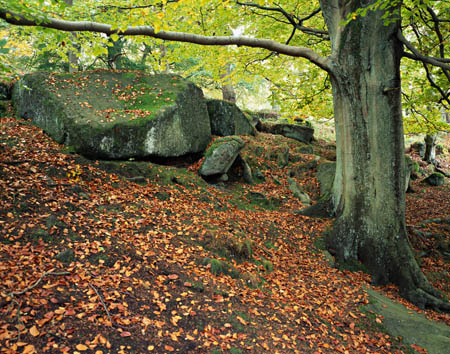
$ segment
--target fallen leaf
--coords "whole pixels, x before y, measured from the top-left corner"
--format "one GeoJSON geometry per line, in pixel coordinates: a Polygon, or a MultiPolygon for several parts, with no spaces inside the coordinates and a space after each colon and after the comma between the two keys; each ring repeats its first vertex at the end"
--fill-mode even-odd
{"type": "Polygon", "coordinates": [[[88,347],[86,345],[82,344],[77,344],[76,347],[76,349],[80,351],[84,351],[88,350],[88,347]]]}
{"type": "Polygon", "coordinates": [[[132,335],[131,333],[127,331],[124,331],[120,333],[120,336],[123,337],[128,337],[132,335]]]}
{"type": "Polygon", "coordinates": [[[31,335],[35,337],[39,335],[40,333],[36,326],[32,326],[29,331],[31,335]]]}

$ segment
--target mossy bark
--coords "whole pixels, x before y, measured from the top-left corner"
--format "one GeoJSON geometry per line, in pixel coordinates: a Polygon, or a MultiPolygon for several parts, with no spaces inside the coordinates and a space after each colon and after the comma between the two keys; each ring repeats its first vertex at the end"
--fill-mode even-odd
{"type": "Polygon", "coordinates": [[[354,1],[344,6],[339,0],[321,1],[321,3],[332,41],[332,54],[330,58],[332,73],[331,77],[334,99],[337,151],[337,163],[332,198],[337,217],[333,231],[327,238],[327,247],[336,257],[338,261],[352,263],[360,260],[369,271],[377,284],[394,283],[398,285],[403,296],[421,306],[431,306],[449,310],[449,305],[439,300],[439,295],[430,285],[416,262],[405,231],[405,168],[403,130],[401,106],[400,61],[402,54],[402,46],[396,35],[401,26],[398,19],[389,25],[385,25],[384,11],[369,11],[366,16],[361,16],[344,27],[340,23],[354,10],[366,6],[374,1],[354,1]]]}

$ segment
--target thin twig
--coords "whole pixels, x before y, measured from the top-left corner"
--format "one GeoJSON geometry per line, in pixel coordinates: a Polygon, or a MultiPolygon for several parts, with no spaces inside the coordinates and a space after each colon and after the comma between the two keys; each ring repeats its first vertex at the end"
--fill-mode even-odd
{"type": "Polygon", "coordinates": [[[12,297],[16,296],[21,295],[33,289],[39,285],[39,284],[43,279],[45,277],[49,275],[69,275],[72,273],[68,272],[54,272],[50,271],[42,274],[42,275],[34,284],[27,288],[21,291],[8,293],[7,296],[12,296],[12,297]]]}
{"type": "Polygon", "coordinates": [[[104,301],[101,295],[97,289],[91,284],[89,282],[89,285],[95,292],[99,298],[104,308],[109,320],[111,323],[112,326],[113,324],[113,323],[109,310],[108,310],[104,301]]]}

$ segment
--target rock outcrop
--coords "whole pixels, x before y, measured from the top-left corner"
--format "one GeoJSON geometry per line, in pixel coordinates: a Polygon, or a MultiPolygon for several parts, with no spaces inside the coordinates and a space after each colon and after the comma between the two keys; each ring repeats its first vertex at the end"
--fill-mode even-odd
{"type": "Polygon", "coordinates": [[[139,72],[124,72],[97,71],[89,72],[51,74],[37,73],[26,75],[13,88],[13,102],[18,112],[22,117],[32,119],[33,123],[41,128],[56,141],[71,146],[76,152],[92,158],[105,159],[118,159],[160,157],[175,157],[203,151],[211,140],[211,131],[206,103],[201,89],[188,81],[173,75],[149,75],[139,72]]]}
{"type": "Polygon", "coordinates": [[[272,123],[259,121],[256,127],[257,130],[262,132],[282,135],[286,137],[294,139],[309,144],[313,140],[314,130],[311,126],[305,125],[300,125],[285,123],[272,123]]]}
{"type": "Polygon", "coordinates": [[[210,118],[211,128],[212,135],[224,136],[239,135],[253,135],[255,131],[249,120],[239,108],[233,103],[216,99],[209,99],[207,101],[208,113],[210,118]]]}
{"type": "Polygon", "coordinates": [[[209,149],[205,152],[205,159],[199,170],[200,175],[205,178],[209,178],[220,177],[226,174],[235,161],[245,144],[243,140],[237,136],[230,136],[216,139],[209,149]]]}

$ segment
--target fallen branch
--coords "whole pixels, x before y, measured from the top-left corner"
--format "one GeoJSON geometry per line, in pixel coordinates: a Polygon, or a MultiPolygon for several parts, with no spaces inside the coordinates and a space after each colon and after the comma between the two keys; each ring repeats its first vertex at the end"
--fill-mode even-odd
{"type": "Polygon", "coordinates": [[[33,289],[39,285],[39,284],[43,279],[45,277],[49,275],[69,275],[72,273],[68,272],[54,272],[50,271],[42,274],[42,275],[34,284],[27,288],[21,291],[8,293],[7,296],[11,296],[12,297],[16,296],[21,295],[33,289]]]}
{"type": "Polygon", "coordinates": [[[91,284],[89,282],[89,285],[95,292],[99,298],[104,308],[109,320],[111,323],[112,326],[113,324],[113,323],[109,310],[108,310],[104,301],[101,295],[97,289],[91,284]]]}

